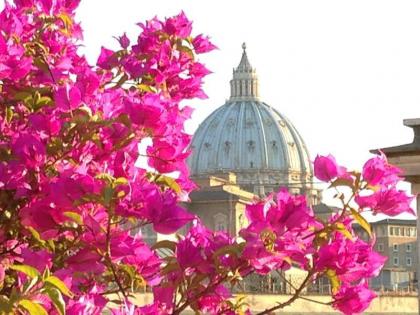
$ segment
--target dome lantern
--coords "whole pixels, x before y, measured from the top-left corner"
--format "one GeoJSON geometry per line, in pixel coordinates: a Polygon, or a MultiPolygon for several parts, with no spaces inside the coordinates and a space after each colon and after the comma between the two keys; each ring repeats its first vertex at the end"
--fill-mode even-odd
{"type": "Polygon", "coordinates": [[[233,69],[233,77],[230,82],[231,90],[231,95],[230,100],[259,100],[259,84],[257,75],[255,69],[251,65],[248,59],[246,51],[246,44],[243,42],[242,47],[243,51],[240,63],[236,69],[233,69]]]}

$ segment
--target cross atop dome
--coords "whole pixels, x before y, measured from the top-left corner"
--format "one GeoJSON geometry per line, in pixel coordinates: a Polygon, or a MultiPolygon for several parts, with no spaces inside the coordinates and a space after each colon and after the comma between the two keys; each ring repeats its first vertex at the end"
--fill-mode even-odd
{"type": "Polygon", "coordinates": [[[233,78],[230,83],[231,87],[231,100],[257,100],[259,97],[259,87],[258,78],[255,69],[253,69],[249,61],[246,51],[246,44],[245,41],[242,45],[243,53],[239,64],[237,68],[233,70],[233,78]]]}

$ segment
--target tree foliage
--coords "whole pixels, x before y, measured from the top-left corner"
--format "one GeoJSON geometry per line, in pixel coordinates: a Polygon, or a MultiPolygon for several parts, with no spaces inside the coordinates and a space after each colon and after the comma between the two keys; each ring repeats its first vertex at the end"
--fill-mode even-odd
{"type": "Polygon", "coordinates": [[[365,241],[358,237],[351,226],[356,221],[371,234],[369,225],[360,214],[364,209],[392,215],[408,211],[411,198],[394,187],[400,179],[399,170],[389,165],[383,155],[367,161],[362,173],[348,172],[330,156],[315,159],[315,175],[337,189],[344,185],[351,188],[351,196],[338,195],[343,208],[326,222],[316,218],[303,196],[294,196],[283,190],[246,207],[247,224],[238,237],[209,230],[193,215],[178,204],[196,187],[189,177],[186,161],[190,136],[184,131],[184,122],[191,117],[192,108],[181,104],[184,100],[207,97],[200,86],[209,71],[196,57],[215,48],[206,35],[192,35],[192,24],[183,13],[164,20],[153,19],[140,24],[136,42],[132,44],[125,34],[118,38],[120,50],[102,49],[96,65],[90,65],[78,49],[82,42],[82,29],[74,19],[78,1],[62,0],[16,0],[6,4],[0,16],[0,314],[99,314],[107,309],[114,314],[179,314],[188,307],[196,311],[218,314],[242,314],[249,311],[241,300],[235,301],[230,290],[251,273],[266,274],[295,266],[305,270],[307,276],[288,301],[263,312],[268,313],[292,303],[312,281],[324,276],[330,279],[333,288],[331,305],[346,314],[356,314],[364,310],[375,295],[367,287],[367,280],[379,273],[385,259],[373,250],[373,239],[365,241]],[[173,234],[187,223],[193,223],[184,236],[179,235],[176,241],[162,241],[150,246],[143,239],[139,228],[151,225],[156,233],[173,234]],[[139,144],[147,139],[151,142],[145,153],[151,171],[135,166],[139,144]],[[137,305],[133,296],[146,287],[152,290],[155,299],[150,305],[137,305]],[[157,254],[162,248],[168,253],[164,258],[157,254]],[[175,178],[168,176],[175,171],[180,174],[175,178]]]}

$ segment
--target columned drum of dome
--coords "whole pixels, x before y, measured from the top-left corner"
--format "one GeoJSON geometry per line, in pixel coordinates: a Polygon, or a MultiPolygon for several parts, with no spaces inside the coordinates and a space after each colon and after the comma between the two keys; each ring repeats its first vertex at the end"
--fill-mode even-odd
{"type": "Polygon", "coordinates": [[[188,161],[193,178],[199,179],[214,175],[231,172],[235,174],[239,185],[244,189],[257,194],[262,195],[281,186],[287,186],[292,192],[316,195],[316,191],[312,189],[312,182],[313,174],[310,157],[305,143],[294,126],[287,118],[272,107],[260,100],[259,91],[259,81],[255,70],[249,62],[244,43],[242,58],[237,68],[233,70],[233,77],[230,83],[231,89],[231,95],[229,101],[214,111],[209,117],[204,120],[195,133],[191,145],[192,153],[188,161]]]}

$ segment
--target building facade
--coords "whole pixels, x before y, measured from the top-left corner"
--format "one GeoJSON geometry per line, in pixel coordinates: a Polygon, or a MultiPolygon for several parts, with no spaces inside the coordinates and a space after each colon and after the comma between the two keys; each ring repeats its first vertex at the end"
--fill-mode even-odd
{"type": "Polygon", "coordinates": [[[376,236],[375,250],[384,256],[389,257],[379,276],[373,279],[370,284],[374,289],[387,291],[410,290],[414,290],[417,280],[416,267],[418,263],[417,247],[416,245],[417,233],[416,220],[385,219],[380,221],[371,223],[372,229],[376,236]]]}

